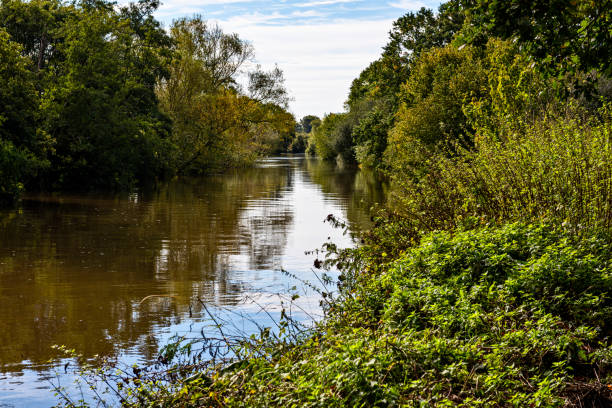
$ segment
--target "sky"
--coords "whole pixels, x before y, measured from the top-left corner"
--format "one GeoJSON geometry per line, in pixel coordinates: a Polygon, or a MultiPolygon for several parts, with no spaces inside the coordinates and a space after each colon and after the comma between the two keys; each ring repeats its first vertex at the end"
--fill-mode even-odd
{"type": "Polygon", "coordinates": [[[423,7],[436,9],[441,1],[433,0],[162,0],[162,4],[155,15],[168,27],[175,18],[197,14],[212,22],[217,22],[224,31],[236,33],[243,39],[252,42],[256,54],[254,64],[261,64],[264,69],[272,69],[276,63],[284,72],[285,84],[292,98],[289,109],[298,119],[310,113],[321,117],[326,113],[341,112],[352,81],[362,70],[379,57],[387,41],[392,22],[409,11],[415,11],[423,7]]]}

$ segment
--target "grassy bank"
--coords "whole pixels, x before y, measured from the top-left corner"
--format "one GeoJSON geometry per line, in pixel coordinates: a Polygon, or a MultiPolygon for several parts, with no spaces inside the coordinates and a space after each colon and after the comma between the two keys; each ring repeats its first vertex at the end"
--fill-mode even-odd
{"type": "Polygon", "coordinates": [[[173,381],[172,388],[142,382],[125,401],[127,406],[240,407],[254,406],[329,407],[412,406],[416,407],[477,406],[539,407],[568,406],[609,406],[612,402],[612,344],[609,338],[612,327],[612,271],[610,263],[611,247],[608,240],[594,235],[578,239],[563,229],[542,225],[508,224],[497,228],[435,233],[424,236],[419,244],[385,266],[361,269],[358,273],[344,272],[342,296],[331,304],[327,318],[311,333],[292,343],[263,337],[242,349],[242,359],[229,366],[213,368],[195,375],[187,370],[173,381]]]}

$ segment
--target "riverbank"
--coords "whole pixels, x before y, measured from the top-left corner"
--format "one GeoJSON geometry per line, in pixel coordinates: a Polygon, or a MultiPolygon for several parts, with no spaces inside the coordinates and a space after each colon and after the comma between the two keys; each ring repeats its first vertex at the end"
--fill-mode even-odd
{"type": "Polygon", "coordinates": [[[371,262],[375,255],[386,257],[384,253],[371,252],[372,247],[352,251],[353,263],[344,269],[340,296],[329,303],[326,318],[305,336],[284,337],[264,336],[244,342],[240,351],[241,358],[228,365],[212,367],[195,375],[184,365],[184,375],[177,374],[170,387],[136,381],[126,402],[126,406],[234,406],[238,407],[269,406],[345,407],[350,406],[497,406],[583,406],[604,407],[612,403],[612,344],[609,337],[612,327],[612,271],[610,265],[612,247],[607,239],[594,235],[579,239],[561,228],[544,225],[507,224],[503,226],[427,234],[412,248],[385,264],[371,262]]]}

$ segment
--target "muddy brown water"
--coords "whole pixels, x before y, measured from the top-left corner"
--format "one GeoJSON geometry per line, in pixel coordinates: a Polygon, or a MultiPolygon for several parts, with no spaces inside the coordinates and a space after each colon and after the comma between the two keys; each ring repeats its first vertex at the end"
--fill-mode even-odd
{"type": "Polygon", "coordinates": [[[51,385],[58,381],[69,388],[74,376],[70,368],[65,370],[66,359],[51,347],[64,344],[87,357],[97,355],[110,356],[126,362],[146,362],[155,358],[159,349],[175,334],[198,333],[208,319],[197,306],[199,298],[215,308],[239,312],[231,322],[236,330],[247,333],[256,329],[247,321],[264,321],[270,316],[259,308],[263,303],[273,312],[283,293],[299,292],[301,305],[295,314],[305,320],[319,317],[318,295],[304,287],[296,280],[280,272],[281,268],[305,280],[317,282],[312,270],[314,255],[303,252],[319,248],[328,238],[344,246],[353,245],[349,237],[322,220],[330,213],[347,220],[352,230],[366,229],[369,224],[368,207],[385,199],[385,186],[374,175],[351,168],[340,168],[301,156],[267,158],[252,168],[217,176],[169,182],[153,190],[114,195],[104,194],[43,194],[27,196],[17,208],[0,210],[0,407],[24,407],[51,406],[57,402],[51,385]]]}

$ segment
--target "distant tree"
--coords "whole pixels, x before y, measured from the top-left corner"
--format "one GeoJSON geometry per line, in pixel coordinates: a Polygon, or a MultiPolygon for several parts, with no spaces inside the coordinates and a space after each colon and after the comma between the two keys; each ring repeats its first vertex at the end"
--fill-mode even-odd
{"type": "Polygon", "coordinates": [[[313,115],[308,115],[304,117],[303,117],[299,123],[300,126],[300,130],[305,133],[310,133],[312,130],[313,126],[313,122],[314,122],[318,121],[320,124],[320,120],[317,116],[313,115]]]}

